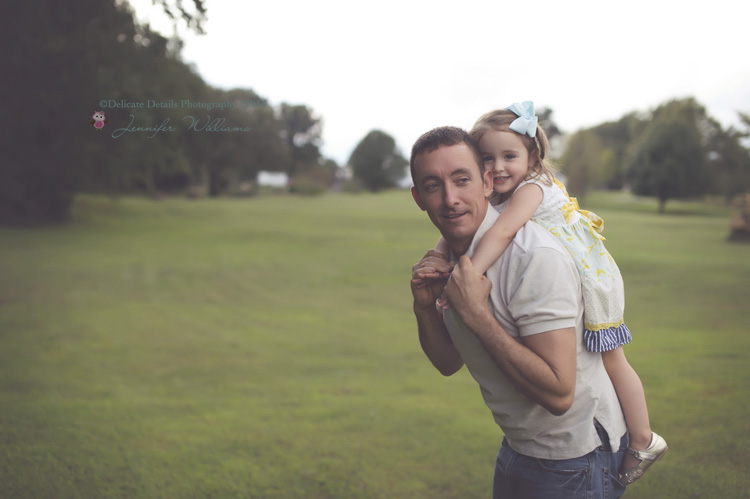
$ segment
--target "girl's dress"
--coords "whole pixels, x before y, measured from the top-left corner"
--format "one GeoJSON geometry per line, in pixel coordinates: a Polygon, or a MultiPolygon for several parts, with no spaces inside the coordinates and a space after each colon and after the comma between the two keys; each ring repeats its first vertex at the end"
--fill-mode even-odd
{"type": "MultiPolygon", "coordinates": [[[[595,214],[580,209],[575,198],[570,198],[563,184],[556,180],[551,185],[546,182],[546,177],[538,177],[523,181],[518,187],[532,182],[543,189],[543,201],[532,216],[532,220],[544,227],[551,233],[566,247],[574,261],[581,276],[584,302],[584,340],[588,351],[599,352],[612,350],[631,341],[632,337],[623,320],[624,308],[624,286],[620,272],[614,260],[603,244],[604,237],[599,234],[603,228],[603,220],[595,214]]],[[[496,205],[493,201],[497,202],[497,194],[493,193],[490,200],[497,211],[501,212],[507,207],[509,200],[496,205]]]]}

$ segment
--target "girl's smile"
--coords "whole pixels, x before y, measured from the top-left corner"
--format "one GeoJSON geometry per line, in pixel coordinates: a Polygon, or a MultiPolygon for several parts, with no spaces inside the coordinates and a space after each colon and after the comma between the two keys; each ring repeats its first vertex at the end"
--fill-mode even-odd
{"type": "Polygon", "coordinates": [[[494,176],[494,178],[493,179],[495,184],[503,184],[508,181],[511,177],[509,176],[494,176]]]}

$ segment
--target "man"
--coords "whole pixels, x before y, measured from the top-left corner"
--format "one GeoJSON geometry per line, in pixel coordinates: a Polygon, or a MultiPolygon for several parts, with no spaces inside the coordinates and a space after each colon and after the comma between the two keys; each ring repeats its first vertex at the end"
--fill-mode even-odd
{"type": "Polygon", "coordinates": [[[423,134],[414,144],[410,161],[415,201],[437,227],[451,250],[450,262],[433,249],[414,267],[415,276],[452,272],[449,280],[431,279],[422,285],[411,282],[420,343],[427,357],[443,375],[450,376],[466,365],[479,385],[485,401],[504,434],[496,465],[493,496],[507,498],[535,498],[620,497],[625,487],[617,481],[617,474],[627,442],[625,422],[616,395],[598,354],[587,351],[582,343],[583,303],[578,272],[566,250],[545,230],[531,221],[521,228],[502,256],[488,270],[485,277],[475,271],[469,258],[486,231],[499,215],[487,202],[493,186],[492,171],[485,171],[476,145],[464,130],[444,126],[423,134]],[[452,308],[441,312],[434,303],[443,290],[452,308]]]}

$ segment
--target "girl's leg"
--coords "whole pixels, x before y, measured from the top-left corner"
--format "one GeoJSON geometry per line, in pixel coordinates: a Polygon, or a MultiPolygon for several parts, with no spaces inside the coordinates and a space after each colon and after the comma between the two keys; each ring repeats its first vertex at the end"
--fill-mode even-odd
{"type": "MultiPolygon", "coordinates": [[[[623,347],[621,346],[614,350],[603,352],[602,357],[605,368],[612,382],[621,405],[628,429],[630,441],[629,447],[636,450],[647,449],[651,442],[652,435],[644,391],[641,381],[634,369],[629,364],[625,356],[623,347]]],[[[638,465],[639,460],[627,452],[623,464],[623,469],[630,469],[638,465]]]]}

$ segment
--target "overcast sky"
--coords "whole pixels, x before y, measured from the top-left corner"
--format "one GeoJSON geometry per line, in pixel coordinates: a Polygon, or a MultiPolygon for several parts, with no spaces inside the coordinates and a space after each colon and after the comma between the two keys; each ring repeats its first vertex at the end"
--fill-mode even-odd
{"type": "MultiPolygon", "coordinates": [[[[669,99],[693,96],[723,125],[737,124],[736,111],[750,112],[750,62],[748,29],[750,3],[743,0],[684,1],[638,0],[623,2],[558,0],[441,2],[380,0],[376,2],[297,1],[259,2],[204,0],[209,14],[205,35],[182,34],[186,44],[182,55],[211,86],[250,88],[274,105],[284,102],[309,105],[323,120],[323,153],[343,165],[359,141],[373,128],[391,134],[406,157],[419,134],[438,125],[453,125],[469,128],[481,113],[526,99],[554,110],[554,120],[566,133],[618,118],[629,111],[646,111],[669,99]]],[[[138,18],[167,35],[172,27],[151,0],[130,0],[138,18]]]]}

